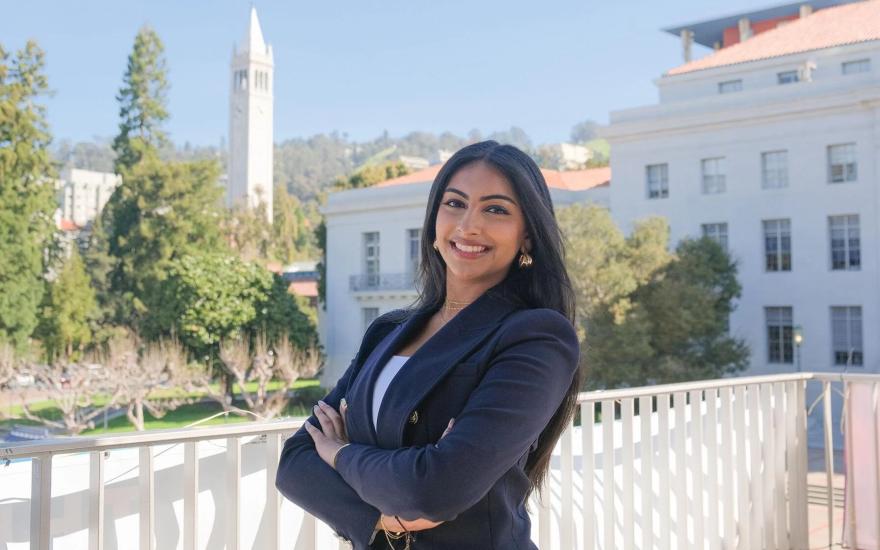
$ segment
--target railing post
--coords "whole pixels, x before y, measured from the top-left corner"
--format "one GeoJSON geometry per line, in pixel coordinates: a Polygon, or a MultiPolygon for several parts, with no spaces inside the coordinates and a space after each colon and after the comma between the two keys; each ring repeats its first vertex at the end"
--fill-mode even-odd
{"type": "Polygon", "coordinates": [[[266,437],[266,485],[265,522],[267,539],[264,547],[268,550],[278,550],[281,544],[280,537],[280,523],[279,519],[281,503],[281,498],[275,484],[281,448],[281,433],[268,433],[266,437]]]}
{"type": "Polygon", "coordinates": [[[797,474],[796,479],[799,497],[795,511],[798,519],[798,529],[796,533],[796,544],[798,548],[807,548],[809,544],[809,529],[807,493],[807,456],[808,450],[807,446],[806,407],[806,382],[802,380],[794,383],[796,388],[797,428],[796,470],[797,474]]]}
{"type": "Polygon", "coordinates": [[[198,442],[192,441],[184,443],[184,507],[183,520],[184,550],[198,550],[198,529],[199,525],[198,518],[199,470],[198,442]]]}
{"type": "Polygon", "coordinates": [[[561,509],[560,518],[560,539],[562,548],[575,548],[574,535],[575,531],[573,515],[574,508],[573,493],[573,473],[572,428],[570,424],[562,434],[560,444],[561,495],[560,502],[561,509]]]}
{"type": "Polygon", "coordinates": [[[105,457],[103,451],[92,451],[90,455],[89,524],[89,550],[103,550],[104,544],[104,485],[105,457]]]}
{"type": "Polygon", "coordinates": [[[634,453],[633,449],[634,443],[633,425],[634,417],[634,404],[633,399],[621,399],[621,422],[622,426],[621,461],[622,478],[621,493],[623,548],[634,548],[634,535],[633,531],[634,519],[634,493],[633,489],[634,467],[634,453]]]}
{"type": "Polygon", "coordinates": [[[226,550],[240,550],[240,503],[241,455],[240,439],[236,437],[227,438],[226,467],[227,487],[225,508],[226,522],[226,550]]]}
{"type": "Polygon", "coordinates": [[[594,514],[595,508],[595,466],[594,461],[595,457],[593,441],[593,433],[595,425],[595,402],[580,404],[581,418],[582,448],[582,512],[583,540],[582,549],[587,550],[593,550],[595,546],[595,518],[594,514]]]}
{"type": "Polygon", "coordinates": [[[676,502],[676,549],[689,548],[687,522],[688,524],[688,506],[686,460],[686,440],[687,426],[685,404],[687,394],[683,392],[675,392],[674,397],[675,427],[674,449],[675,463],[675,487],[674,487],[676,502]]]}
{"type": "Polygon", "coordinates": [[[649,550],[653,548],[653,453],[652,436],[652,396],[641,396],[639,400],[640,442],[640,461],[641,465],[640,480],[640,490],[642,507],[641,511],[642,549],[649,550]]]}
{"type": "Polygon", "coordinates": [[[49,550],[51,543],[51,501],[52,455],[48,454],[32,458],[31,465],[31,495],[30,518],[30,550],[49,550]]]}
{"type": "Polygon", "coordinates": [[[614,489],[615,485],[614,474],[614,440],[613,435],[615,415],[614,410],[614,400],[602,400],[601,409],[603,433],[603,444],[602,448],[603,470],[602,478],[603,492],[603,515],[604,523],[602,548],[615,549],[615,506],[614,489]]]}
{"type": "Polygon", "coordinates": [[[140,502],[139,513],[139,550],[152,550],[154,546],[154,512],[155,492],[154,469],[154,460],[151,446],[145,445],[139,448],[139,498],[140,502]]]}
{"type": "Polygon", "coordinates": [[[833,525],[834,527],[834,504],[833,500],[834,456],[832,424],[832,420],[831,383],[828,381],[823,381],[823,420],[825,451],[825,458],[827,493],[828,547],[831,548],[834,544],[833,525]]]}

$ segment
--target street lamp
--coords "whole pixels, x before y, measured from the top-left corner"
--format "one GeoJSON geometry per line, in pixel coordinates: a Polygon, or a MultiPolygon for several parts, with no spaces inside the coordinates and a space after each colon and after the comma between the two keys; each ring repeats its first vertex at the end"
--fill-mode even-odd
{"type": "Polygon", "coordinates": [[[795,356],[796,368],[797,372],[801,372],[801,346],[804,340],[803,331],[802,327],[799,325],[793,326],[793,338],[795,346],[795,356]]]}

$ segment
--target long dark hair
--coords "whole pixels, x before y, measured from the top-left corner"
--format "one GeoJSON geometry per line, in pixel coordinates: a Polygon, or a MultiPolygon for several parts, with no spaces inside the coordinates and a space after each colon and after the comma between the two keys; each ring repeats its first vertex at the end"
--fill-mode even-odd
{"type": "MultiPolygon", "coordinates": [[[[482,162],[500,172],[510,183],[519,201],[525,220],[526,233],[531,241],[532,266],[526,270],[512,266],[505,280],[493,290],[519,301],[523,308],[548,308],[559,312],[574,324],[575,312],[574,292],[565,266],[563,238],[556,220],[548,186],[538,166],[527,154],[510,145],[502,145],[494,141],[483,141],[465,147],[453,155],[440,170],[431,187],[420,243],[422,258],[419,271],[420,296],[415,305],[416,310],[435,310],[443,305],[446,295],[446,265],[439,253],[433,249],[437,215],[443,195],[450,180],[462,168],[473,163],[482,162]]],[[[537,448],[528,455],[526,471],[532,490],[541,486],[547,475],[552,451],[557,441],[573,417],[582,380],[579,368],[564,399],[539,437],[537,448]]]]}

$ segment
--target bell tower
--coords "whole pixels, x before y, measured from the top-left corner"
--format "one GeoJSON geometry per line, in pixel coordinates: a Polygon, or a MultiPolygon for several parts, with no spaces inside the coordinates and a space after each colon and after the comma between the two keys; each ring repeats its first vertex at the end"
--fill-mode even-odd
{"type": "Polygon", "coordinates": [[[265,204],[268,224],[273,222],[273,105],[274,65],[272,48],[265,43],[256,11],[252,6],[247,34],[241,45],[234,47],[231,64],[230,117],[228,174],[226,201],[228,207],[238,206],[257,207],[261,202],[265,204]]]}

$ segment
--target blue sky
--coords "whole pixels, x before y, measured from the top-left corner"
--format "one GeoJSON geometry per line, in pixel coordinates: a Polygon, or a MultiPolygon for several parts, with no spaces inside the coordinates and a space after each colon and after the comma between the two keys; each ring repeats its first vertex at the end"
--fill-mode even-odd
{"type": "MultiPolygon", "coordinates": [[[[520,126],[538,143],[565,140],[573,123],[589,118],[605,124],[609,111],[656,102],[655,77],[681,61],[680,41],[659,28],[774,5],[766,0],[740,0],[734,4],[718,0],[619,1],[567,0],[522,1],[518,0],[351,0],[289,1],[264,0],[255,2],[265,35],[275,52],[275,141],[336,130],[358,140],[372,138],[387,130],[394,136],[417,130],[464,134],[474,127],[486,132],[520,126]]],[[[116,95],[136,31],[144,22],[155,28],[165,43],[171,83],[168,130],[176,143],[216,144],[227,134],[230,57],[233,45],[245,35],[251,1],[244,0],[77,0],[7,0],[0,4],[0,41],[7,50],[19,48],[31,37],[47,52],[47,71],[54,95],[46,101],[55,139],[88,139],[115,135],[117,122],[116,95]]],[[[697,56],[708,51],[698,46],[697,56]]]]}

